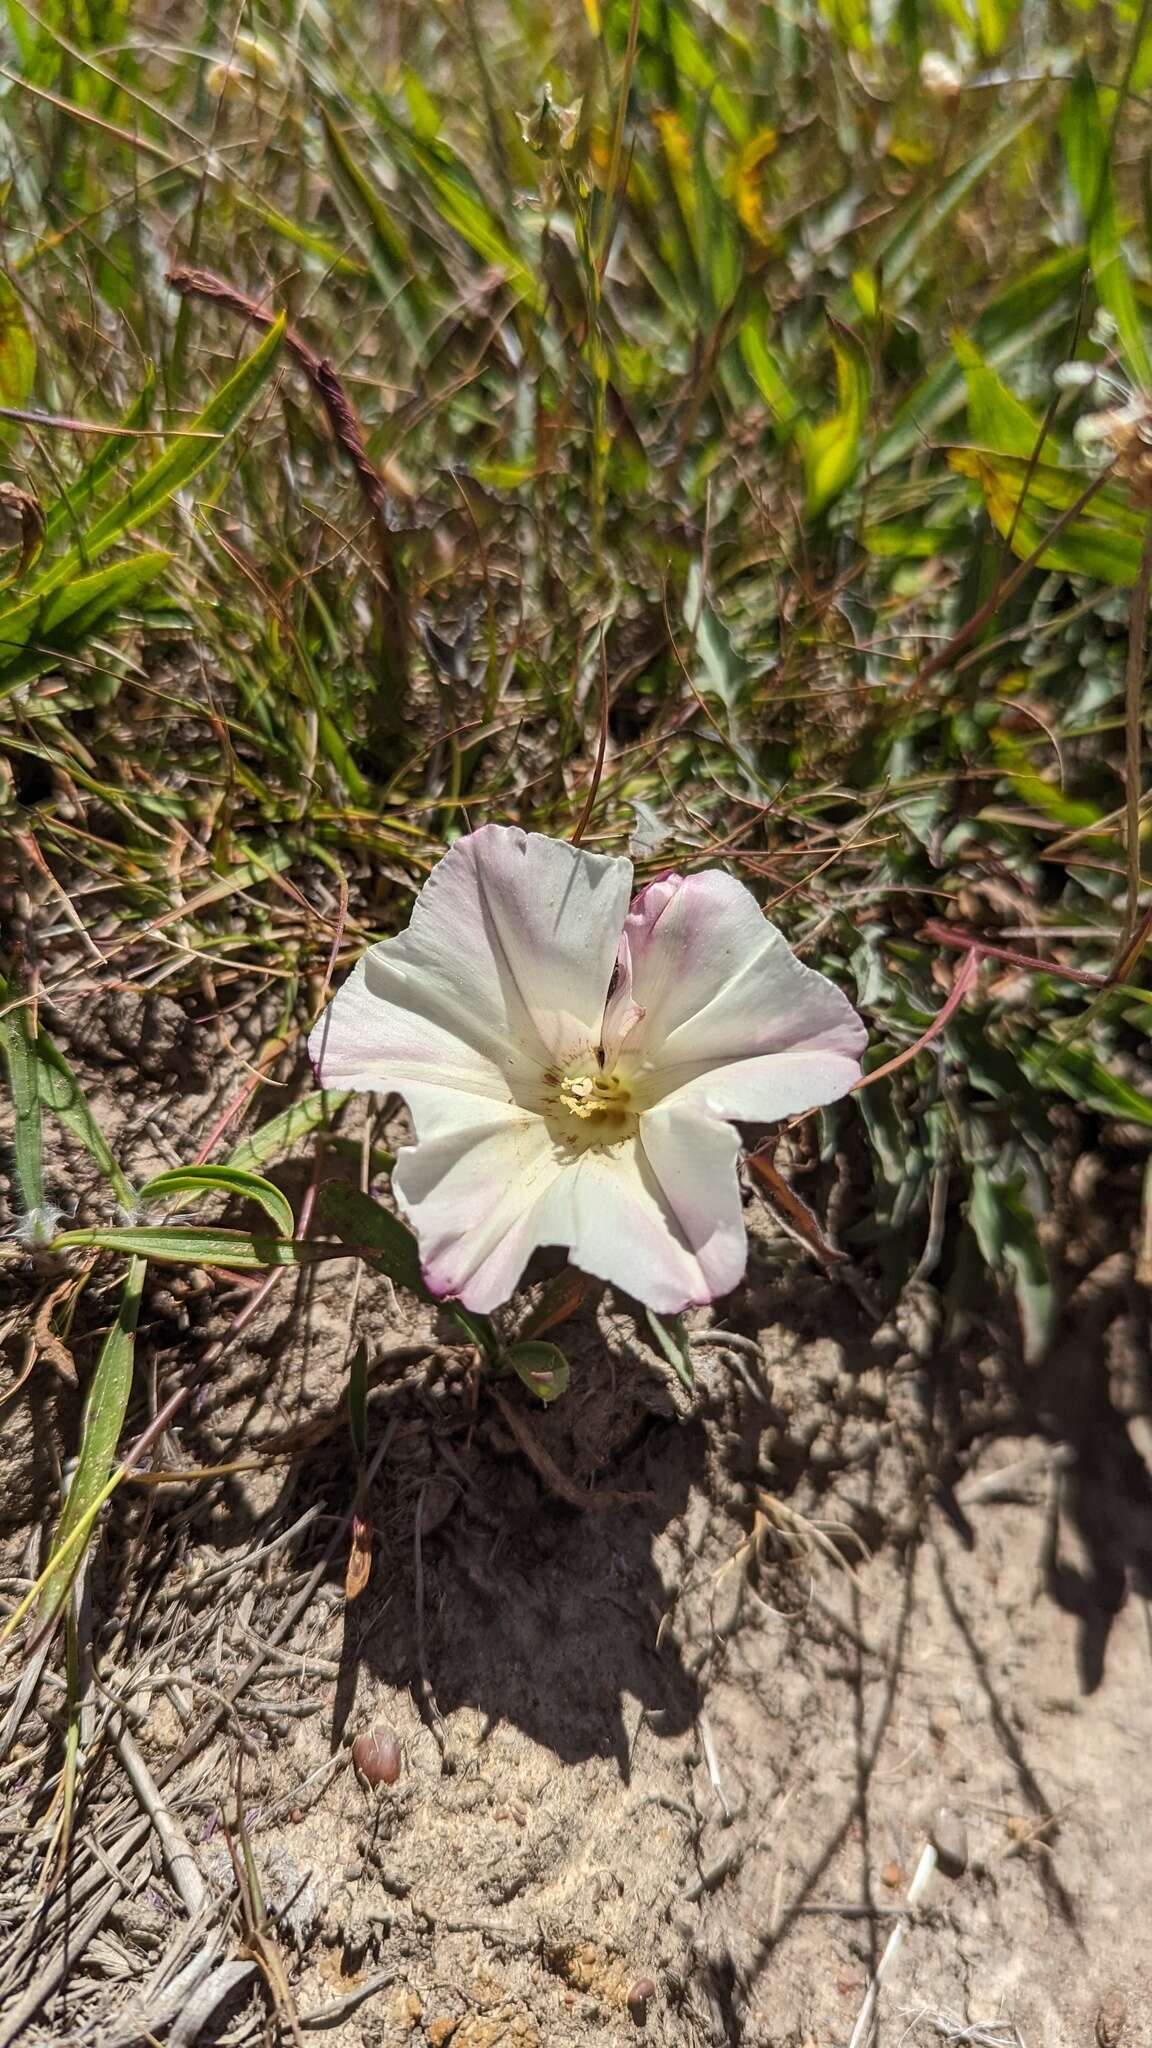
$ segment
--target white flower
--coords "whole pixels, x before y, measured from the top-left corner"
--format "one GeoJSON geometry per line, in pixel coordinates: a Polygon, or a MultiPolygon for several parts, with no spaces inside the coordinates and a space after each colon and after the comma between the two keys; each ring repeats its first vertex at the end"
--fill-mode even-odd
{"type": "Polygon", "coordinates": [[[739,1282],[747,1260],[733,1121],[773,1122],[845,1095],[857,1079],[865,1029],[846,999],[825,977],[801,964],[742,883],[719,871],[653,880],[632,900],[633,865],[514,828],[488,826],[457,842],[428,878],[405,932],[368,950],[312,1033],[310,1050],[323,1086],[400,1093],[411,1115],[417,1141],[399,1152],[392,1180],[398,1204],[417,1234],[430,1291],[484,1312],[508,1299],[538,1245],[566,1246],[577,1266],[666,1314],[725,1293],[739,1282]]]}

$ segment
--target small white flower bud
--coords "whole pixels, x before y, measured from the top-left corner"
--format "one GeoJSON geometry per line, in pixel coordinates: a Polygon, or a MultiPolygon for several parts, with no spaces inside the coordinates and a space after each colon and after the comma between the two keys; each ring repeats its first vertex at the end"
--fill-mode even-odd
{"type": "Polygon", "coordinates": [[[1053,373],[1053,381],[1057,389],[1064,391],[1069,390],[1086,390],[1097,382],[1097,370],[1094,364],[1082,361],[1067,361],[1057,366],[1053,373]]]}
{"type": "Polygon", "coordinates": [[[954,100],[959,96],[963,86],[963,77],[957,66],[940,51],[926,51],[921,58],[919,68],[919,80],[922,90],[931,98],[946,102],[954,100]]]}

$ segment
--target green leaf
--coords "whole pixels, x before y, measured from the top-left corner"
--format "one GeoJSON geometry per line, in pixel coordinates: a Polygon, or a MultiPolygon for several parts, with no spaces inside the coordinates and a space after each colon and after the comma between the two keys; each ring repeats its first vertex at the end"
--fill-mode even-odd
{"type": "Polygon", "coordinates": [[[393,133],[412,161],[428,196],[441,218],[487,263],[502,272],[513,292],[536,313],[543,312],[544,300],[538,281],[507,237],[497,216],[492,212],[463,163],[443,141],[425,142],[393,123],[393,133]]]}
{"type": "Polygon", "coordinates": [[[1056,1087],[1082,1106],[1146,1126],[1152,1126],[1152,1100],[1114,1074],[1087,1049],[1071,1044],[1062,1044],[1050,1035],[1040,1035],[1020,1047],[1019,1058],[1036,1082],[1056,1087]]]}
{"type": "Polygon", "coordinates": [[[1115,320],[1127,367],[1135,383],[1146,391],[1152,389],[1152,359],[1122,243],[1109,152],[1109,137],[1090,70],[1085,63],[1071,83],[1061,112],[1060,129],[1070,179],[1085,222],[1090,262],[1098,298],[1115,320]]]}
{"type": "Polygon", "coordinates": [[[1000,156],[1030,128],[1040,94],[1034,94],[1022,109],[1013,112],[989,132],[984,143],[941,184],[909,202],[885,228],[869,252],[870,266],[881,268],[887,293],[911,271],[923,254],[934,265],[939,244],[940,229],[1000,156]]]}
{"type": "Polygon", "coordinates": [[[1060,463],[1060,448],[1051,436],[1041,437],[1041,423],[1037,416],[1006,387],[973,342],[964,334],[956,334],[953,345],[964,374],[968,400],[968,413],[971,435],[977,445],[998,454],[1013,455],[1054,464],[1060,463]]]}
{"type": "Polygon", "coordinates": [[[78,538],[80,519],[123,459],[138,447],[137,432],[148,420],[155,383],[155,368],[149,363],[142,386],[124,415],[121,431],[104,436],[95,455],[61,496],[45,510],[44,545],[49,548],[63,532],[68,531],[78,538]]]}
{"type": "MultiPolygon", "coordinates": [[[[1141,541],[1115,525],[1091,516],[1091,507],[1039,553],[1038,568],[1084,575],[1124,588],[1133,583],[1139,572],[1141,541]]],[[[1022,472],[1007,458],[996,458],[974,450],[954,450],[949,457],[950,467],[959,474],[971,476],[978,482],[989,517],[1001,537],[1011,536],[1012,550],[1020,560],[1040,550],[1054,519],[1039,516],[1026,505],[1021,509],[1022,472]]],[[[1075,479],[1082,490],[1084,480],[1075,479]]]]}
{"type": "Polygon", "coordinates": [[[732,717],[738,713],[751,671],[733,641],[730,632],[712,604],[706,590],[702,566],[698,560],[692,562],[686,582],[684,606],[685,624],[693,631],[699,664],[698,683],[701,690],[715,694],[732,717]]]}
{"type": "MultiPolygon", "coordinates": [[[[318,1211],[338,1239],[356,1250],[393,1281],[426,1300],[436,1301],[424,1284],[417,1242],[407,1225],[371,1197],[345,1182],[329,1181],[322,1184],[318,1194],[318,1211]]],[[[456,1301],[445,1304],[461,1327],[489,1359],[500,1354],[500,1344],[489,1318],[468,1311],[456,1301]]]]}
{"type": "Polygon", "coordinates": [[[666,1319],[658,1316],[654,1310],[646,1309],[646,1318],[659,1349],[687,1390],[692,1391],[694,1387],[694,1366],[690,1351],[688,1335],[681,1315],[666,1319]]]}
{"type": "Polygon", "coordinates": [[[164,572],[173,558],[169,552],[149,551],[90,574],[72,577],[63,587],[38,588],[36,592],[0,612],[0,697],[9,693],[25,681],[56,665],[61,657],[77,653],[92,636],[112,621],[164,572]]]}
{"type": "Polygon", "coordinates": [[[810,518],[819,513],[850,484],[857,470],[864,431],[867,422],[871,380],[868,355],[858,338],[848,329],[836,323],[833,328],[832,343],[836,365],[838,396],[838,408],[830,417],[814,426],[806,425],[801,430],[806,486],[806,509],[810,518]]]}
{"type": "Polygon", "coordinates": [[[32,1043],[38,1090],[42,1104],[53,1113],[88,1153],[106,1180],[116,1200],[124,1207],[130,1207],[135,1199],[132,1187],[115,1158],[92,1112],[71,1065],[41,1028],[32,1043]]]}
{"type": "Polygon", "coordinates": [[[982,1164],[970,1167],[970,1194],[967,1206],[968,1219],[984,1259],[995,1275],[1009,1278],[1019,1310],[1026,1359],[1033,1364],[1043,1355],[1054,1331],[1057,1309],[1056,1293],[1034,1214],[1026,1198],[1027,1177],[1023,1171],[1003,1180],[982,1164]]]}
{"type": "Polygon", "coordinates": [[[761,313],[745,320],[738,331],[737,340],[742,360],[759,393],[780,427],[786,428],[798,419],[801,407],[764,335],[767,316],[761,313]]]}
{"type": "Polygon", "coordinates": [[[257,1203],[269,1217],[284,1237],[291,1238],[295,1226],[292,1208],[282,1191],[260,1175],[228,1165],[178,1167],[155,1176],[140,1188],[137,1199],[140,1204],[174,1201],[177,1207],[206,1195],[228,1194],[257,1203]]]}
{"type": "MultiPolygon", "coordinates": [[[[29,1029],[30,1007],[20,1001],[0,1019],[0,1046],[3,1050],[13,1108],[14,1126],[13,1147],[17,1182],[25,1210],[34,1221],[43,1214],[45,1200],[42,1141],[42,1100],[38,1084],[37,1062],[33,1037],[29,1029]]],[[[0,1004],[11,1000],[7,985],[0,981],[0,1004]]]]}
{"type": "Polygon", "coordinates": [[[318,1209],[325,1223],[342,1242],[357,1247],[396,1284],[425,1296],[418,1248],[415,1237],[403,1222],[370,1196],[344,1182],[332,1180],[322,1183],[318,1195],[318,1209]]]}
{"type": "Polygon", "coordinates": [[[309,1134],[334,1116],[349,1098],[349,1093],[317,1090],[303,1097],[243,1139],[228,1156],[225,1165],[237,1171],[252,1171],[267,1161],[290,1151],[299,1139],[309,1134]]]}
{"type": "Polygon", "coordinates": [[[369,250],[383,287],[388,293],[392,310],[412,347],[419,346],[420,320],[411,318],[408,307],[422,317],[427,310],[428,296],[421,274],[422,267],[375,183],[358,164],[348,143],[323,103],[319,109],[337,189],[345,198],[356,225],[365,221],[370,235],[369,250]]]}
{"type": "Polygon", "coordinates": [[[310,1264],[331,1254],[328,1248],[310,1241],[256,1236],[245,1231],[160,1225],[152,1226],[98,1228],[61,1233],[51,1243],[53,1252],[88,1248],[115,1251],[172,1264],[191,1264],[235,1270],[258,1270],[310,1264]]]}
{"type": "MultiPolygon", "coordinates": [[[[971,327],[970,338],[990,365],[1001,368],[1034,350],[1038,342],[1056,326],[1068,323],[1070,301],[1084,273],[1085,251],[1075,248],[1050,256],[997,293],[971,327]]],[[[907,460],[946,421],[961,409],[966,399],[965,376],[951,349],[898,407],[870,462],[873,475],[907,460]]]]}
{"type": "Polygon", "coordinates": [[[286,319],[281,315],[249,356],[193,422],[85,532],[81,546],[60,559],[40,580],[38,588],[47,589],[71,577],[80,561],[92,559],[131,530],[145,524],[178,491],[187,486],[218,455],[222,444],[241,422],[273,373],[283,337],[286,319]]]}
{"type": "Polygon", "coordinates": [[[542,1341],[528,1341],[513,1345],[504,1355],[507,1364],[514,1370],[525,1386],[543,1402],[550,1405],[568,1389],[570,1373],[569,1364],[562,1351],[554,1344],[542,1341]]]}
{"type": "MultiPolygon", "coordinates": [[[[24,408],[33,390],[37,357],[36,346],[19,296],[7,277],[0,271],[0,405],[13,408],[24,408]]],[[[0,432],[10,431],[9,423],[0,421],[0,432]]]]}
{"type": "Polygon", "coordinates": [[[48,1565],[50,1572],[57,1557],[61,1562],[44,1588],[42,1612],[46,1622],[57,1614],[75,1577],[83,1552],[77,1536],[86,1523],[94,1519],[112,1470],[130,1396],[134,1365],[135,1335],[146,1268],[144,1258],[133,1258],[125,1279],[118,1316],[103,1345],[84,1405],[79,1458],[57,1526],[48,1565]]]}

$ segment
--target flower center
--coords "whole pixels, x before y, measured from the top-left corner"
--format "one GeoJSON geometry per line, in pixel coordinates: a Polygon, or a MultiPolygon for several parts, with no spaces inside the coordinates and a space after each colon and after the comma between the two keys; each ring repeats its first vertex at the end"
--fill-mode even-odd
{"type": "Polygon", "coordinates": [[[556,1141],[568,1152],[612,1147],[633,1136],[638,1126],[638,1110],[628,1078],[617,1071],[606,1071],[599,1065],[600,1053],[579,1056],[564,1068],[554,1068],[545,1075],[545,1091],[541,1109],[556,1141]]]}
{"type": "Polygon", "coordinates": [[[561,1105],[572,1115],[587,1120],[601,1119],[620,1120],[630,1109],[630,1093],[616,1074],[601,1074],[568,1074],[560,1081],[559,1096],[561,1105]]]}

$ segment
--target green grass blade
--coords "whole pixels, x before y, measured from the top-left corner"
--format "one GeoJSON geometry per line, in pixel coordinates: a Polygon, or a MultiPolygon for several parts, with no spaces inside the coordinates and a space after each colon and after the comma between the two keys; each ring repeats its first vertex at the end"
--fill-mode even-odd
{"type": "Polygon", "coordinates": [[[32,1042],[32,1054],[35,1064],[37,1086],[41,1102],[85,1149],[105,1179],[115,1199],[125,1208],[130,1208],[135,1198],[131,1185],[119,1165],[92,1111],[70,1063],[41,1028],[32,1042]]]}
{"type": "Polygon", "coordinates": [[[47,548],[67,530],[77,540],[80,536],[80,520],[124,458],[138,446],[137,433],[145,424],[150,413],[156,378],[154,365],[148,364],[142,387],[123,416],[121,432],[105,436],[93,458],[59,498],[48,508],[45,515],[44,543],[47,548]]]}
{"type": "MultiPolygon", "coordinates": [[[[27,321],[21,299],[6,276],[0,273],[0,405],[13,408],[25,407],[32,392],[36,372],[37,354],[35,342],[27,321]]],[[[9,421],[0,421],[0,436],[12,432],[9,421]]]]}
{"type": "MultiPolygon", "coordinates": [[[[1048,332],[1059,325],[1072,326],[1087,253],[1078,247],[1052,255],[1003,288],[970,326],[969,337],[990,366],[1000,369],[1031,353],[1048,332]]],[[[872,452],[870,464],[872,475],[906,461],[929,437],[964,406],[966,394],[963,370],[950,349],[898,406],[880,442],[872,452]]]]}
{"type": "Polygon", "coordinates": [[[134,1366],[135,1336],[146,1266],[144,1258],[134,1258],[126,1275],[118,1316],[104,1343],[85,1402],[78,1464],[58,1523],[47,1568],[52,1575],[44,1591],[42,1611],[45,1622],[57,1615],[80,1563],[82,1551],[77,1539],[80,1531],[94,1518],[114,1463],[130,1395],[134,1366]]]}
{"type": "MultiPolygon", "coordinates": [[[[16,1177],[26,1214],[33,1222],[43,1214],[45,1199],[43,1164],[42,1115],[33,1037],[29,1029],[30,1010],[26,1004],[19,1004],[0,1019],[0,1045],[3,1049],[13,1109],[14,1124],[13,1147],[16,1177]]],[[[7,985],[0,980],[0,1003],[11,1000],[7,985]]]]}
{"type": "Polygon", "coordinates": [[[1114,318],[1127,365],[1135,383],[1146,391],[1152,388],[1152,360],[1121,238],[1109,151],[1109,140],[1092,74],[1086,65],[1077,72],[1065,100],[1060,125],[1068,171],[1086,225],[1090,262],[1099,301],[1114,318]]]}
{"type": "Polygon", "coordinates": [[[939,244],[940,230],[1000,157],[1029,130],[1035,117],[1039,97],[1033,94],[1023,109],[1013,112],[991,130],[983,144],[933,191],[908,203],[868,252],[871,266],[882,266],[886,292],[912,272],[922,256],[932,257],[939,244]]]}
{"type": "Polygon", "coordinates": [[[120,614],[160,577],[172,560],[170,552],[149,551],[90,574],[72,577],[66,584],[41,591],[0,612],[0,698],[24,682],[56,665],[61,658],[78,654],[96,633],[117,621],[120,614]]]}
{"type": "Polygon", "coordinates": [[[836,363],[838,407],[828,419],[801,429],[806,487],[806,506],[809,517],[816,517],[848,486],[857,471],[868,414],[871,380],[868,354],[854,333],[836,323],[833,329],[832,344],[836,363]]]}
{"type": "Polygon", "coordinates": [[[135,528],[147,522],[178,491],[190,484],[219,452],[221,444],[237,428],[271,377],[283,338],[286,319],[281,315],[256,347],[183,434],[86,530],[80,547],[61,559],[40,580],[40,589],[51,587],[70,576],[79,560],[91,559],[135,528]]]}

